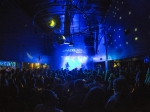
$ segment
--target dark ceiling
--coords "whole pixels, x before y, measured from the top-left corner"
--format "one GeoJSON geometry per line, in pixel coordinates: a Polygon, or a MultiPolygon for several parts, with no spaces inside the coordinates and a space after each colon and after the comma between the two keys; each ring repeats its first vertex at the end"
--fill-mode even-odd
{"type": "MultiPolygon", "coordinates": [[[[18,52],[21,58],[21,52],[26,51],[21,49],[22,47],[27,46],[31,46],[29,49],[35,53],[35,50],[31,48],[36,48],[38,56],[40,51],[44,54],[49,56],[55,54],[60,54],[60,51],[64,51],[67,49],[82,49],[86,54],[79,53],[79,55],[90,55],[89,51],[96,55],[93,55],[97,58],[97,62],[101,58],[105,59],[106,52],[106,48],[108,48],[108,59],[118,59],[135,56],[143,54],[149,54],[150,50],[148,49],[150,44],[150,26],[149,28],[150,20],[150,4],[149,0],[141,0],[137,1],[133,0],[78,0],[71,1],[65,0],[29,0],[0,0],[0,15],[1,19],[0,24],[1,28],[0,33],[0,48],[7,52],[9,51],[14,53],[18,52]],[[67,39],[67,37],[72,37],[73,47],[66,45],[61,45],[56,42],[58,35],[64,35],[67,39]],[[52,17],[56,20],[56,27],[52,28],[48,26],[48,22],[52,17]]],[[[69,52],[63,54],[68,56],[69,52]]],[[[76,55],[71,52],[71,55],[76,55]]]]}
{"type": "Polygon", "coordinates": [[[107,10],[111,2],[111,0],[14,0],[33,20],[33,24],[36,28],[41,30],[45,33],[52,34],[59,34],[67,36],[69,35],[73,35],[80,34],[87,35],[95,29],[98,25],[102,23],[105,16],[107,10]],[[56,26],[53,28],[48,27],[48,22],[50,18],[54,18],[57,22],[56,26]]]}

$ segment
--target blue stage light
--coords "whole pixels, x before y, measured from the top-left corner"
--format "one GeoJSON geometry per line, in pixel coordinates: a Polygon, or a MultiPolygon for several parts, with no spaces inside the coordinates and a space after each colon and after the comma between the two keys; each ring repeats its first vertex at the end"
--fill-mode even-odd
{"type": "Polygon", "coordinates": [[[71,70],[75,68],[76,68],[80,69],[84,64],[86,68],[87,58],[86,56],[65,56],[63,57],[62,55],[63,60],[62,58],[62,63],[61,68],[66,69],[66,63],[70,64],[69,65],[68,69],[71,70]]]}

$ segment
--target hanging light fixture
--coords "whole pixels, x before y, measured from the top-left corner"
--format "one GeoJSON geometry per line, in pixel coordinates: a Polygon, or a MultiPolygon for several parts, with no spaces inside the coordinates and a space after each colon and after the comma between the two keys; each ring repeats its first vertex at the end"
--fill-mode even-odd
{"type": "Polygon", "coordinates": [[[47,26],[52,29],[59,29],[60,27],[61,21],[59,16],[55,15],[55,16],[50,17],[47,22],[47,26]]]}
{"type": "Polygon", "coordinates": [[[55,20],[53,18],[49,20],[48,25],[49,27],[54,28],[56,24],[55,20]]]}
{"type": "Polygon", "coordinates": [[[57,43],[60,44],[64,44],[66,39],[65,36],[62,35],[57,38],[57,43]]]}

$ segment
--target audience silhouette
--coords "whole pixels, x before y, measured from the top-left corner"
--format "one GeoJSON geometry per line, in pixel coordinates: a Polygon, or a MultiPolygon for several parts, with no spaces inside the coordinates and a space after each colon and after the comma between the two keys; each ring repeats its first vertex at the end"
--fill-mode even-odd
{"type": "Polygon", "coordinates": [[[147,74],[145,69],[135,68],[137,69],[131,68],[120,67],[116,67],[106,71],[101,68],[91,69],[84,69],[86,70],[76,68],[72,70],[67,71],[62,69],[58,70],[44,69],[41,68],[37,69],[25,69],[27,68],[20,69],[18,68],[14,69],[14,68],[7,70],[4,68],[0,70],[0,111],[5,112],[46,112],[50,111],[57,112],[140,112],[148,112],[150,109],[150,86],[149,88],[150,80],[150,71],[147,66],[147,74]]]}

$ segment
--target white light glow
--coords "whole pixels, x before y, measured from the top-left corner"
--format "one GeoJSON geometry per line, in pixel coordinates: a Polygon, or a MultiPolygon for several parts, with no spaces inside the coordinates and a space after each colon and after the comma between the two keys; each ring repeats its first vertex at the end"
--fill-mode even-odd
{"type": "Polygon", "coordinates": [[[138,40],[138,37],[135,37],[135,41],[138,40]]]}
{"type": "Polygon", "coordinates": [[[136,33],[138,29],[136,28],[134,30],[136,33]]]}
{"type": "Polygon", "coordinates": [[[32,54],[31,56],[27,51],[26,53],[28,58],[31,59],[33,58],[32,54]]]}
{"type": "Polygon", "coordinates": [[[69,59],[68,55],[66,58],[65,56],[65,60],[68,60],[69,59]]]}

